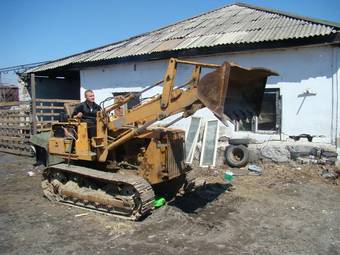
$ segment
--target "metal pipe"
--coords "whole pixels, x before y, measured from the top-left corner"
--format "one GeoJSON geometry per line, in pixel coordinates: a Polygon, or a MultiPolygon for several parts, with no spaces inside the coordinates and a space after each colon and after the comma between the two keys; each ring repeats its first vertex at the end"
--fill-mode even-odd
{"type": "Polygon", "coordinates": [[[105,113],[108,113],[116,109],[125,104],[129,101],[135,97],[135,95],[131,93],[129,94],[127,94],[129,95],[123,98],[119,101],[113,104],[112,105],[105,108],[104,109],[105,113]]]}
{"type": "Polygon", "coordinates": [[[153,85],[150,86],[145,88],[145,89],[137,93],[140,94],[141,94],[151,89],[152,88],[157,86],[163,83],[165,81],[163,80],[162,80],[158,82],[153,85]]]}
{"type": "Polygon", "coordinates": [[[222,66],[220,65],[214,64],[198,63],[200,62],[189,61],[176,59],[176,61],[177,63],[186,64],[199,66],[207,68],[218,68],[222,66]]]}
{"type": "MultiPolygon", "coordinates": [[[[108,113],[114,110],[127,103],[132,99],[138,96],[139,96],[143,93],[163,83],[163,80],[162,80],[158,82],[148,87],[147,87],[143,90],[139,92],[134,93],[130,93],[123,98],[122,100],[115,103],[110,106],[109,106],[104,109],[105,113],[108,113]]],[[[101,103],[103,103],[109,100],[105,100],[101,103]]],[[[110,97],[110,100],[114,98],[110,97]]]]}
{"type": "Polygon", "coordinates": [[[191,80],[185,83],[174,88],[175,89],[180,89],[187,86],[188,85],[194,81],[192,78],[191,80]]]}
{"type": "Polygon", "coordinates": [[[182,114],[181,116],[177,118],[172,121],[170,121],[170,122],[163,125],[160,127],[168,127],[172,125],[180,120],[184,118],[184,117],[182,114]]]}
{"type": "Polygon", "coordinates": [[[8,72],[10,71],[14,71],[30,68],[32,68],[36,66],[46,64],[51,61],[42,61],[44,62],[39,62],[27,64],[20,65],[7,67],[1,68],[0,69],[0,73],[8,72]]]}

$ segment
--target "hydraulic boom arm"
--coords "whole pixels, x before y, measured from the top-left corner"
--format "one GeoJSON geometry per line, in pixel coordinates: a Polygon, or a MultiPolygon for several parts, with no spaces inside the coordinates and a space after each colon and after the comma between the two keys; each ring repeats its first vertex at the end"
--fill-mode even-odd
{"type": "MultiPolygon", "coordinates": [[[[97,137],[93,137],[92,145],[97,148],[97,157],[99,161],[105,161],[109,151],[129,140],[147,131],[147,127],[158,121],[178,113],[183,112],[182,116],[176,120],[190,116],[203,107],[207,107],[224,123],[228,120],[237,120],[249,118],[259,114],[265,85],[268,76],[277,74],[269,70],[261,68],[250,69],[246,69],[231,63],[226,62],[222,65],[208,64],[180,60],[171,58],[163,81],[164,85],[161,95],[157,95],[153,97],[148,101],[144,102],[128,111],[124,116],[113,116],[109,117],[109,113],[131,100],[137,95],[132,93],[120,98],[113,104],[97,114],[97,137]],[[174,83],[178,64],[192,65],[194,67],[190,81],[180,87],[174,88],[174,83]],[[202,68],[215,69],[201,78],[201,74],[202,68]],[[108,132],[115,134],[109,142],[108,136],[108,132]]],[[[161,83],[156,84],[143,90],[140,94],[161,83]]]]}

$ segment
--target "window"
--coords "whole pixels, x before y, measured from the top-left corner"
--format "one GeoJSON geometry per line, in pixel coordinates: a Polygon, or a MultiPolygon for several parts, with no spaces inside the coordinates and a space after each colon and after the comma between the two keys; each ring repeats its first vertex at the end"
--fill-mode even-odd
{"type": "Polygon", "coordinates": [[[257,125],[257,130],[277,131],[279,127],[280,121],[281,120],[277,117],[280,117],[280,111],[277,111],[281,108],[279,104],[280,102],[280,98],[279,91],[278,89],[273,91],[266,91],[264,95],[261,110],[261,112],[258,118],[257,125]]]}
{"type": "Polygon", "coordinates": [[[246,120],[235,123],[235,127],[236,131],[243,131],[266,132],[279,132],[281,125],[281,98],[279,89],[266,89],[263,98],[260,115],[249,120],[246,120]]]}

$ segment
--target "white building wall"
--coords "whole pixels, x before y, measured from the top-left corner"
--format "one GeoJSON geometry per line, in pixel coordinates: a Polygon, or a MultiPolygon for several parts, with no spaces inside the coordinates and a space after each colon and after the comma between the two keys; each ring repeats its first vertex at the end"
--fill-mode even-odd
{"type": "MultiPolygon", "coordinates": [[[[337,96],[340,57],[339,48],[334,48],[330,46],[320,46],[278,50],[257,51],[240,53],[211,55],[192,58],[186,58],[197,61],[220,64],[224,61],[231,61],[245,67],[264,67],[280,73],[279,77],[269,77],[266,88],[280,88],[282,99],[282,134],[295,135],[305,133],[325,136],[319,141],[330,142],[335,142],[336,134],[340,138],[340,131],[336,128],[339,124],[339,108],[337,96]],[[308,90],[311,94],[315,92],[316,96],[298,97],[308,90]]],[[[138,63],[130,63],[107,66],[88,68],[81,70],[80,74],[82,91],[89,88],[95,91],[97,103],[110,96],[112,92],[137,91],[162,79],[167,67],[167,60],[158,60],[138,63]]],[[[185,83],[190,78],[192,69],[186,65],[180,65],[177,74],[177,84],[185,83]]],[[[233,132],[232,126],[225,130],[228,135],[237,136],[253,136],[248,132],[233,132]]],[[[194,115],[202,116],[206,119],[213,119],[213,115],[206,109],[202,109],[194,115]]],[[[182,120],[175,125],[184,128],[188,127],[190,120],[182,120]]],[[[142,96],[147,97],[161,91],[160,86],[142,96]]]]}
{"type": "Polygon", "coordinates": [[[340,161],[340,108],[339,99],[340,88],[339,90],[340,82],[340,47],[334,47],[333,50],[333,78],[332,76],[333,84],[332,88],[333,90],[333,106],[334,104],[333,111],[333,119],[335,119],[332,129],[334,130],[336,141],[335,139],[335,143],[337,147],[338,158],[340,161]]]}

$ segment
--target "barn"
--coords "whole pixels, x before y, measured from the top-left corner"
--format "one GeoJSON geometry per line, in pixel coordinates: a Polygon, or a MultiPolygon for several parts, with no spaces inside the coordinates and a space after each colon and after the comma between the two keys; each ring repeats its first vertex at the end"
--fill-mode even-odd
{"type": "MultiPolygon", "coordinates": [[[[137,92],[163,78],[170,57],[208,63],[221,64],[225,61],[233,62],[245,67],[264,67],[279,73],[279,76],[273,76],[268,79],[260,116],[246,122],[231,123],[227,128],[220,123],[219,134],[231,137],[250,137],[263,140],[284,139],[291,135],[308,134],[316,136],[313,141],[336,145],[340,145],[339,112],[340,45],[340,24],[325,21],[241,3],[233,4],[142,34],[117,42],[60,59],[27,70],[25,74],[34,74],[37,98],[82,99],[84,89],[94,89],[97,103],[110,96],[130,92],[137,92]]],[[[185,83],[190,76],[192,70],[184,65],[178,67],[176,84],[185,83]]],[[[193,116],[206,121],[216,119],[208,110],[202,109],[193,116]]],[[[173,125],[188,130],[190,126],[190,117],[173,125]]],[[[161,91],[160,86],[142,96],[146,98],[161,91]]]]}

